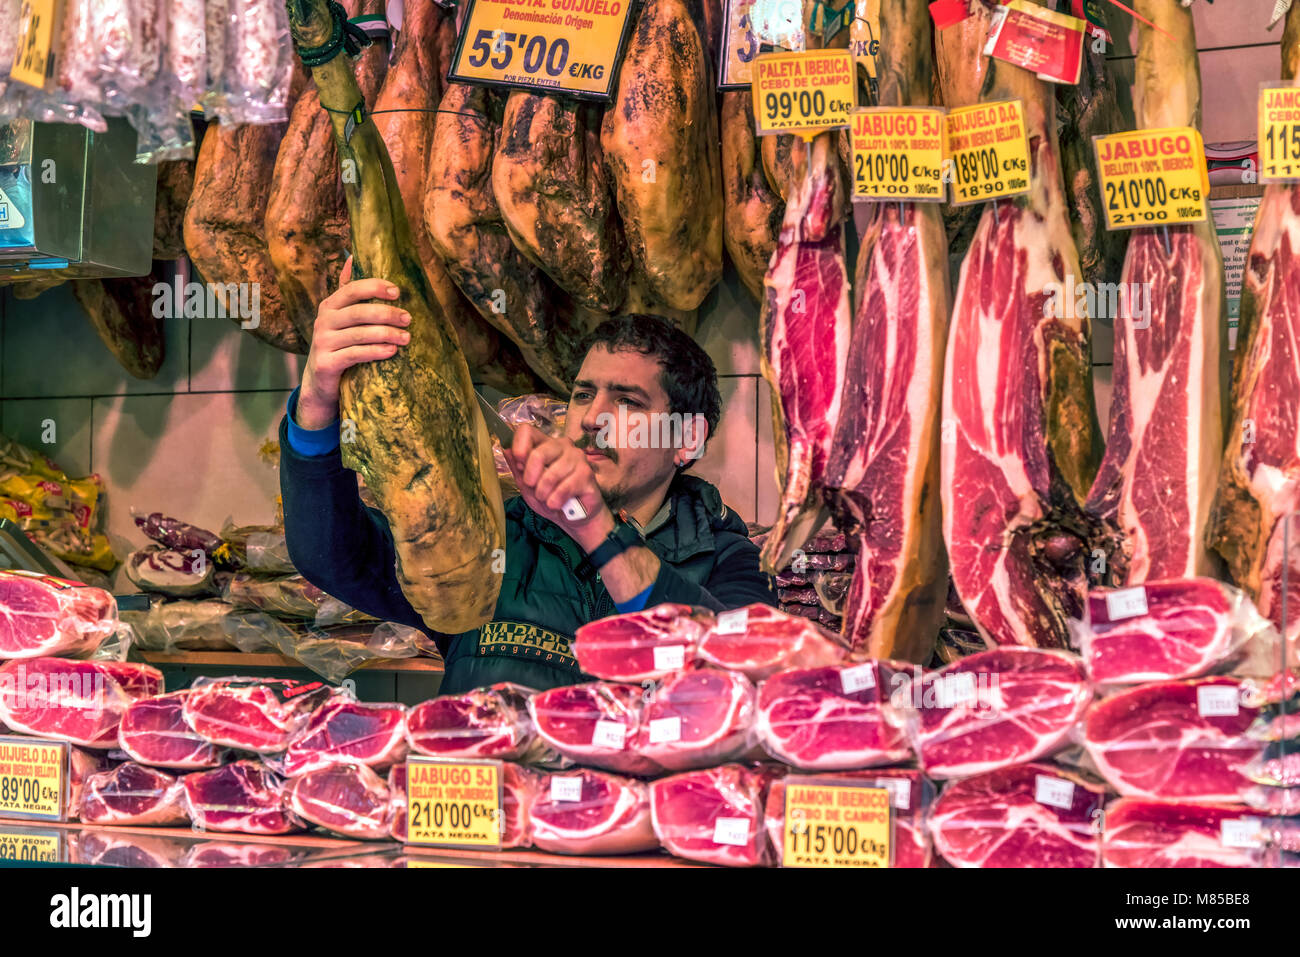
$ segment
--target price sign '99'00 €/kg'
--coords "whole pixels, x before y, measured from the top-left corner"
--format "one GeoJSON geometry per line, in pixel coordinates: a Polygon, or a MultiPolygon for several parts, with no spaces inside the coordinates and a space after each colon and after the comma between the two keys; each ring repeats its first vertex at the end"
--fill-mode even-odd
{"type": "Polygon", "coordinates": [[[847,50],[836,49],[760,55],[754,62],[752,70],[752,97],[758,135],[793,133],[807,139],[824,130],[851,126],[851,114],[856,104],[856,74],[852,56],[847,50]]]}
{"type": "Polygon", "coordinates": [[[504,820],[502,814],[502,766],[500,761],[457,761],[412,757],[407,760],[408,843],[461,848],[494,849],[501,847],[504,820]]]}
{"type": "Polygon", "coordinates": [[[16,818],[60,821],[64,819],[65,797],[67,782],[68,746],[65,742],[43,742],[21,737],[0,737],[0,818],[16,818]]]}
{"type": "Polygon", "coordinates": [[[858,199],[943,201],[945,193],[942,172],[943,166],[945,124],[943,110],[931,108],[871,108],[856,111],[852,117],[851,138],[854,178],[854,197],[858,199]]]}
{"type": "Polygon", "coordinates": [[[1204,147],[1199,132],[1192,127],[1142,130],[1094,138],[1107,227],[1112,230],[1206,221],[1206,202],[1209,186],[1204,147]]]}
{"type": "Polygon", "coordinates": [[[947,114],[947,131],[954,206],[1004,198],[1027,192],[1030,185],[1029,155],[1021,100],[1010,100],[983,104],[953,110],[947,114]]]}
{"type": "Polygon", "coordinates": [[[785,778],[785,819],[783,837],[783,867],[850,867],[883,868],[892,865],[891,803],[889,789],[824,783],[815,778],[791,776],[785,778]]]}
{"type": "Polygon", "coordinates": [[[589,99],[610,100],[626,40],[631,0],[470,0],[449,77],[466,82],[531,89],[589,99]]]}

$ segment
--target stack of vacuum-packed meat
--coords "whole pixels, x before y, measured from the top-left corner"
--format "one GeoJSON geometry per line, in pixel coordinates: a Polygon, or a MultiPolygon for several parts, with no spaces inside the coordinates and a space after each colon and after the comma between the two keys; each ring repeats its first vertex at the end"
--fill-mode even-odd
{"type": "MultiPolygon", "coordinates": [[[[780,609],[789,614],[814,620],[838,632],[842,624],[842,609],[852,576],[855,558],[843,533],[831,531],[819,534],[808,540],[792,557],[787,567],[775,574],[780,609]]],[[[751,534],[751,540],[761,548],[765,544],[768,528],[751,534]]]]}
{"type": "Polygon", "coordinates": [[[245,651],[275,650],[290,656],[331,680],[339,680],[367,660],[379,657],[407,657],[437,649],[419,630],[391,622],[377,622],[324,592],[300,576],[288,556],[282,526],[228,526],[219,534],[156,512],[135,517],[136,526],[153,542],[128,556],[125,569],[128,579],[152,598],[148,612],[123,612],[123,620],[132,626],[137,643],[144,649],[168,652],[233,648],[245,651]]]}

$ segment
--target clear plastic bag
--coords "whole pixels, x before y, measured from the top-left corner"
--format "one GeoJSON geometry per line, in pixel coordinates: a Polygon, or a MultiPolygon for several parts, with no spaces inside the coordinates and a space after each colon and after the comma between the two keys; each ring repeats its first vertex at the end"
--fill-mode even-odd
{"type": "Polygon", "coordinates": [[[1196,677],[1235,666],[1240,674],[1270,675],[1277,669],[1281,640],[1272,625],[1258,613],[1250,599],[1235,587],[1204,577],[1147,582],[1131,588],[1090,590],[1085,608],[1085,619],[1068,622],[1074,645],[1079,649],[1091,679],[1098,685],[1120,685],[1196,677]]]}
{"type": "Polygon", "coordinates": [[[905,727],[920,765],[929,777],[943,779],[965,777],[1052,755],[1076,740],[1077,728],[1093,692],[1078,658],[1065,652],[1005,646],[961,659],[937,671],[912,670],[920,676],[899,689],[894,698],[906,715],[905,727]]]}
{"type": "Polygon", "coordinates": [[[680,670],[695,657],[699,641],[716,620],[709,609],[671,603],[664,603],[641,611],[611,616],[580,626],[570,644],[582,672],[611,681],[637,682],[659,678],[680,670]]]}
{"type": "MultiPolygon", "coordinates": [[[[528,394],[502,400],[497,404],[497,410],[504,420],[511,425],[531,424],[549,436],[563,434],[567,415],[567,403],[546,394],[528,394]]],[[[499,440],[493,437],[494,461],[503,492],[508,497],[519,493],[513,476],[506,463],[499,440]]]]}
{"type": "Polygon", "coordinates": [[[124,710],[118,729],[118,746],[131,759],[145,765],[187,771],[217,766],[222,761],[222,750],[191,729],[184,720],[183,705],[191,691],[185,690],[156,695],[134,701],[124,710]]]}
{"type": "Polygon", "coordinates": [[[235,526],[228,519],[221,531],[221,537],[229,550],[232,562],[264,576],[289,574],[294,575],[298,572],[289,558],[282,525],[259,525],[235,526]]]}
{"type": "Polygon", "coordinates": [[[538,733],[550,746],[576,763],[628,774],[648,776],[660,773],[659,764],[636,752],[634,747],[641,729],[641,714],[647,689],[636,685],[607,682],[592,682],[583,684],[559,687],[533,695],[528,701],[529,712],[538,733]]]}
{"type": "Polygon", "coordinates": [[[1269,830],[1265,823],[1238,805],[1187,801],[1166,801],[1123,797],[1110,803],[1105,809],[1105,825],[1102,840],[1102,862],[1105,867],[1154,868],[1227,867],[1245,868],[1267,866],[1270,862],[1268,842],[1269,830]]]}
{"type": "Polygon", "coordinates": [[[726,765],[679,774],[653,781],[649,785],[653,831],[661,846],[678,857],[727,866],[765,866],[773,860],[763,817],[768,786],[785,772],[778,767],[770,765],[743,766],[739,764],[726,765]]]}
{"type": "Polygon", "coordinates": [[[294,68],[294,45],[290,35],[286,8],[282,0],[225,0],[227,7],[224,40],[220,62],[220,94],[215,105],[218,120],[229,125],[248,123],[268,124],[283,123],[287,118],[288,92],[294,68]]]}
{"type": "Polygon", "coordinates": [[[186,808],[195,830],[274,835],[290,833],[304,828],[304,822],[288,808],[281,779],[259,761],[240,760],[209,771],[195,772],[181,777],[186,808]]]}
{"type": "MultiPolygon", "coordinates": [[[[224,650],[235,647],[229,636],[230,622],[241,614],[234,606],[218,598],[201,600],[158,601],[153,603],[147,612],[123,612],[120,617],[134,629],[135,642],[141,649],[174,654],[184,651],[207,650],[224,650]]],[[[265,650],[269,645],[264,642],[257,648],[241,648],[246,651],[265,650]]]]}
{"type": "Polygon", "coordinates": [[[808,619],[786,614],[766,604],[753,604],[736,610],[718,613],[713,624],[700,639],[697,649],[698,660],[717,667],[741,672],[754,681],[761,681],[780,671],[837,665],[848,656],[849,649],[840,642],[838,636],[808,619]]]}
{"type": "Polygon", "coordinates": [[[236,677],[200,677],[195,679],[182,706],[185,723],[195,732],[213,744],[261,754],[270,754],[284,751],[309,720],[311,713],[330,698],[344,693],[318,682],[303,682],[291,679],[236,677]]]}
{"type": "Polygon", "coordinates": [[[812,770],[838,770],[892,764],[909,759],[912,752],[902,727],[903,719],[894,699],[913,666],[884,660],[855,664],[783,671],[762,682],[758,688],[756,734],[769,755],[792,766],[812,770]]]}
{"type": "Polygon", "coordinates": [[[131,553],[125,563],[125,575],[139,590],[180,598],[188,598],[215,594],[214,579],[215,566],[201,549],[185,551],[166,548],[155,543],[131,553]]]}
{"type": "Polygon", "coordinates": [[[148,538],[169,548],[189,553],[195,550],[202,551],[210,560],[221,563],[225,554],[222,539],[211,531],[165,515],[160,512],[142,514],[132,507],[131,512],[135,524],[148,538]]]}
{"type": "Polygon", "coordinates": [[[247,572],[236,572],[223,589],[222,598],[235,606],[264,612],[279,617],[309,621],[321,626],[376,620],[329,595],[299,575],[268,578],[253,575],[247,572]]]}
{"type": "Polygon", "coordinates": [[[119,721],[132,700],[162,693],[162,673],[149,665],[114,661],[77,661],[61,658],[45,657],[10,661],[0,668],[0,722],[14,731],[47,739],[64,740],[90,749],[107,750],[117,748],[119,721]]]}
{"type": "Polygon", "coordinates": [[[527,807],[533,845],[552,853],[587,855],[633,854],[657,849],[659,845],[653,829],[648,788],[644,783],[615,775],[587,769],[578,769],[574,771],[549,775],[541,780],[539,790],[527,807]]]}
{"type": "Polygon", "coordinates": [[[302,729],[292,738],[283,756],[277,761],[268,760],[268,766],[290,778],[337,764],[358,764],[382,770],[405,759],[408,748],[406,737],[406,708],[401,704],[359,702],[337,695],[315,709],[302,729]]]}
{"type": "Polygon", "coordinates": [[[95,653],[107,638],[114,634],[118,625],[116,601],[104,590],[33,572],[0,569],[0,607],[6,611],[0,623],[0,659],[36,658],[46,656],[85,657],[95,653]]]}
{"type": "Polygon", "coordinates": [[[538,736],[528,709],[528,702],[534,690],[506,682],[456,695],[440,696],[417,705],[407,714],[406,733],[410,747],[418,753],[443,758],[488,758],[530,763],[548,763],[557,759],[559,755],[538,736]]]}
{"type": "Polygon", "coordinates": [[[1241,801],[1252,785],[1246,769],[1264,750],[1262,743],[1246,735],[1259,712],[1242,701],[1241,682],[1228,676],[1149,683],[1100,699],[1089,708],[1082,725],[1083,743],[1096,767],[1114,790],[1124,796],[1210,802],[1241,801]]]}
{"type": "Polygon", "coordinates": [[[90,775],[83,783],[78,817],[84,824],[159,826],[183,823],[188,819],[183,803],[183,790],[178,779],[169,774],[131,761],[119,765],[111,770],[90,775]]]}
{"type": "Polygon", "coordinates": [[[681,771],[708,767],[754,755],[757,747],[755,688],[742,673],[709,668],[697,668],[667,676],[648,692],[640,716],[640,726],[632,741],[633,750],[666,771],[681,771]]]}
{"type": "Polygon", "coordinates": [[[297,660],[304,666],[332,682],[338,682],[365,664],[382,659],[412,658],[422,655],[437,656],[437,649],[431,639],[420,630],[394,622],[372,622],[315,627],[303,623],[281,622],[263,613],[242,612],[226,619],[224,623],[229,641],[244,652],[270,649],[297,660]]]}
{"type": "Polygon", "coordinates": [[[394,809],[387,784],[368,766],[357,764],[330,764],[290,779],[285,785],[285,798],[292,813],[305,821],[344,837],[386,841],[390,836],[394,809]]]}
{"type": "Polygon", "coordinates": [[[1002,768],[949,783],[931,807],[928,820],[935,850],[953,867],[1088,868],[1099,866],[1101,821],[1106,792],[1103,785],[1080,774],[1049,763],[1034,762],[1002,768]]]}

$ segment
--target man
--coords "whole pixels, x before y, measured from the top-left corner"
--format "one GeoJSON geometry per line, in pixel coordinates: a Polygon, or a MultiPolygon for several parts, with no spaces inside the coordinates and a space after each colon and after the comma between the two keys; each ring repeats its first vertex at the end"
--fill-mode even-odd
{"type": "Polygon", "coordinates": [[[452,694],[506,680],[541,689],[584,681],[568,642],[582,623],[671,601],[721,610],[777,600],[741,518],[724,505],[715,487],[686,473],[718,423],[721,407],[713,363],[699,345],[662,318],[640,315],[608,320],[593,332],[570,399],[564,436],[549,437],[529,424],[517,428],[506,458],[521,494],[505,502],[506,540],[502,586],[492,622],[456,637],[429,632],[398,586],[392,537],[383,516],[361,504],[355,473],[343,468],[339,450],[338,403],[340,377],[350,366],[389,357],[409,341],[408,314],[379,300],[396,298],[397,289],[379,278],[350,282],[350,260],[338,290],[320,305],[301,387],[292,394],[280,432],[282,494],[288,550],[295,565],[310,582],[366,613],[423,629],[437,644],[447,664],[440,693],[452,694]],[[677,441],[663,444],[656,414],[703,425],[674,430],[677,441]],[[567,518],[562,507],[577,498],[586,517],[567,518]]]}

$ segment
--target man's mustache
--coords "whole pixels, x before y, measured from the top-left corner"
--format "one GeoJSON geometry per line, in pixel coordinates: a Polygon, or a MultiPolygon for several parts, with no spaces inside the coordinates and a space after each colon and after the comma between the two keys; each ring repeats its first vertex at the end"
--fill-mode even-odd
{"type": "Polygon", "coordinates": [[[617,451],[612,447],[597,443],[597,433],[584,432],[574,443],[581,451],[593,450],[602,454],[611,459],[615,463],[619,462],[617,451]]]}

